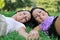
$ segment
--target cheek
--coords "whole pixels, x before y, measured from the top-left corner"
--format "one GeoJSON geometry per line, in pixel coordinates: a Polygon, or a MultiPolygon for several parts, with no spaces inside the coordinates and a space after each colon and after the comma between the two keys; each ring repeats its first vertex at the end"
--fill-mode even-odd
{"type": "Polygon", "coordinates": [[[38,17],[37,16],[36,20],[39,24],[40,23],[43,21],[38,17]]]}
{"type": "Polygon", "coordinates": [[[17,20],[23,19],[23,16],[17,16],[17,20]]]}
{"type": "Polygon", "coordinates": [[[31,15],[27,15],[27,20],[30,20],[31,19],[31,15]]]}
{"type": "Polygon", "coordinates": [[[42,20],[45,20],[47,16],[46,14],[41,14],[40,17],[42,20]]]}
{"type": "Polygon", "coordinates": [[[32,18],[30,17],[26,19],[28,20],[26,21],[28,21],[32,18]]]}
{"type": "Polygon", "coordinates": [[[39,23],[41,23],[43,21],[39,19],[38,22],[39,23]]]}
{"type": "Polygon", "coordinates": [[[44,20],[49,16],[46,15],[44,15],[42,19],[44,20]]]}
{"type": "Polygon", "coordinates": [[[46,13],[44,13],[44,16],[47,17],[49,15],[46,13]]]}
{"type": "Polygon", "coordinates": [[[24,19],[21,20],[19,20],[19,22],[24,23],[27,21],[24,19]]]}

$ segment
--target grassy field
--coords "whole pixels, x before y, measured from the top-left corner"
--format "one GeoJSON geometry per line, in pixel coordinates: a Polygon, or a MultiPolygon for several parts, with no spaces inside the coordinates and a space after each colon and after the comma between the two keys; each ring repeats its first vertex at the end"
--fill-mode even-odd
{"type": "MultiPolygon", "coordinates": [[[[18,34],[15,30],[14,32],[8,34],[4,36],[0,37],[0,40],[26,40],[23,36],[19,35],[18,34]]],[[[51,36],[51,38],[45,34],[41,31],[39,31],[40,39],[43,40],[58,40],[57,37],[55,39],[54,36],[51,36]]],[[[0,13],[5,15],[6,16],[10,17],[16,12],[10,11],[12,12],[0,12],[0,13]]],[[[28,24],[26,31],[28,32],[33,29],[29,28],[29,25],[28,24]]]]}
{"type": "MultiPolygon", "coordinates": [[[[19,35],[18,34],[15,30],[14,32],[8,34],[4,36],[0,37],[0,40],[26,40],[23,36],[19,35]]],[[[41,31],[39,31],[40,39],[43,40],[58,40],[58,39],[53,37],[50,39],[50,37],[45,34],[41,31]]],[[[28,32],[31,30],[28,26],[26,30],[28,32]]]]}

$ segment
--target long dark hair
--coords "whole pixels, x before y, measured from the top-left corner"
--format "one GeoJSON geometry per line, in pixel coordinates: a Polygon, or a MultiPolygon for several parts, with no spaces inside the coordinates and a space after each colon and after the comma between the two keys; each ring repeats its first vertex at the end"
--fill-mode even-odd
{"type": "MultiPolygon", "coordinates": [[[[23,24],[27,26],[25,27],[30,26],[28,27],[32,28],[31,19],[27,22],[23,24]]],[[[16,14],[17,12],[28,11],[30,14],[30,11],[28,10],[20,10],[14,13],[16,14]]]]}
{"type": "Polygon", "coordinates": [[[30,13],[30,11],[28,10],[18,10],[20,11],[16,11],[15,14],[18,12],[27,11],[30,13]]]}
{"type": "MultiPolygon", "coordinates": [[[[36,25],[38,25],[36,21],[35,22],[33,16],[32,18],[32,13],[31,16],[31,18],[28,22],[24,23],[26,26],[27,27],[28,26],[33,29],[36,25]]],[[[31,12],[32,11],[26,10],[20,10],[16,12],[15,11],[15,15],[17,12],[27,11],[31,13],[31,12]]]]}
{"type": "Polygon", "coordinates": [[[49,13],[44,9],[39,7],[35,7],[31,9],[31,21],[32,21],[34,25],[33,24],[33,28],[37,26],[38,25],[40,24],[34,19],[34,18],[32,14],[35,9],[40,9],[48,13],[49,16],[49,13]]]}
{"type": "Polygon", "coordinates": [[[43,8],[37,7],[35,7],[31,9],[31,15],[35,9],[40,9],[48,13],[49,16],[49,13],[43,8]]]}

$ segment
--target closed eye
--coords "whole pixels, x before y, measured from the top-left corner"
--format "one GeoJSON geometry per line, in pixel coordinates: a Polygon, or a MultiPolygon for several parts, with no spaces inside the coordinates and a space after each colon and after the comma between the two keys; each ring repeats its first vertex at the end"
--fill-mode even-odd
{"type": "Polygon", "coordinates": [[[28,22],[27,17],[24,17],[27,23],[27,20],[28,22]]]}
{"type": "Polygon", "coordinates": [[[39,17],[37,16],[33,17],[35,18],[39,17]]]}
{"type": "Polygon", "coordinates": [[[24,15],[26,14],[24,13],[23,13],[24,15]]]}
{"type": "Polygon", "coordinates": [[[41,11],[38,12],[41,13],[41,11]]]}

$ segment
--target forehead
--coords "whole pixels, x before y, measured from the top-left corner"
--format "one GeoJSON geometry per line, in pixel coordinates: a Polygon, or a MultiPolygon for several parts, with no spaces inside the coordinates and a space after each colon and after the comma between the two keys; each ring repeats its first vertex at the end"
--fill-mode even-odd
{"type": "Polygon", "coordinates": [[[36,14],[40,11],[42,10],[40,9],[34,9],[32,13],[32,14],[36,14]]]}
{"type": "Polygon", "coordinates": [[[44,10],[38,9],[34,9],[33,12],[37,12],[42,11],[44,10]]]}
{"type": "Polygon", "coordinates": [[[19,11],[21,12],[17,12],[17,14],[23,14],[30,15],[30,12],[28,11],[19,11]]]}

